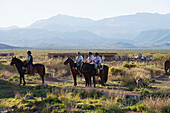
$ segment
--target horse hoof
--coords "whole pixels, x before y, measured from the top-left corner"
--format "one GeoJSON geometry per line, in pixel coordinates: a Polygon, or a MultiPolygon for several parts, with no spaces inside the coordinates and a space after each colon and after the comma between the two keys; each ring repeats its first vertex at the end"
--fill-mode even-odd
{"type": "Polygon", "coordinates": [[[17,85],[20,86],[20,84],[17,85]]]}
{"type": "Polygon", "coordinates": [[[22,85],[25,86],[25,84],[22,85]]]}

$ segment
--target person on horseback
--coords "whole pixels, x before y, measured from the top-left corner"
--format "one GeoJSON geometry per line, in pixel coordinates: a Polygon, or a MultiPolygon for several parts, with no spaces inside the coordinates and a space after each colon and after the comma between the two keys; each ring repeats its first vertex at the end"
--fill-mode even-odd
{"type": "Polygon", "coordinates": [[[28,58],[29,59],[25,60],[25,66],[27,67],[26,72],[26,73],[30,73],[28,72],[32,71],[33,58],[31,54],[31,51],[29,51],[27,52],[28,58]]]}
{"type": "Polygon", "coordinates": [[[89,52],[88,57],[86,61],[88,63],[93,64],[94,62],[94,57],[92,53],[93,52],[89,52]]]}
{"type": "Polygon", "coordinates": [[[95,55],[95,59],[94,59],[96,71],[96,75],[98,75],[100,71],[101,61],[101,56],[100,58],[99,53],[96,52],[95,55]]]}
{"type": "Polygon", "coordinates": [[[79,51],[77,54],[76,60],[77,66],[78,71],[79,70],[81,65],[83,62],[83,57],[79,51]]]}

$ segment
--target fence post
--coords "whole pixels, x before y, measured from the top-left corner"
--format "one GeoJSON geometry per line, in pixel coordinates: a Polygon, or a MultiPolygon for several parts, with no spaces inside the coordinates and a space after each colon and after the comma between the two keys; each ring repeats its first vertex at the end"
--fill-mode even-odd
{"type": "Polygon", "coordinates": [[[10,53],[8,53],[7,58],[7,62],[9,62],[9,58],[10,54],[9,56],[10,53]]]}

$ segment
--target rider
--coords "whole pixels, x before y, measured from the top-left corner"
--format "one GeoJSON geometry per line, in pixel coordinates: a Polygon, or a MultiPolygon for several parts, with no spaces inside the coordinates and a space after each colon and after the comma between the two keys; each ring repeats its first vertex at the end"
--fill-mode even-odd
{"type": "Polygon", "coordinates": [[[101,57],[98,55],[100,54],[96,52],[95,55],[95,60],[94,58],[95,63],[96,73],[96,75],[98,75],[100,71],[101,61],[101,57]]]}
{"type": "Polygon", "coordinates": [[[76,60],[77,66],[78,71],[79,70],[81,65],[83,61],[83,57],[79,51],[77,54],[76,60]]]}
{"type": "Polygon", "coordinates": [[[30,71],[32,71],[33,58],[31,54],[31,51],[29,51],[27,52],[28,58],[25,62],[26,62],[27,69],[27,73],[30,71]]]}
{"type": "Polygon", "coordinates": [[[93,52],[89,52],[88,57],[86,60],[86,62],[93,64],[94,62],[94,57],[92,53],[93,52]]]}

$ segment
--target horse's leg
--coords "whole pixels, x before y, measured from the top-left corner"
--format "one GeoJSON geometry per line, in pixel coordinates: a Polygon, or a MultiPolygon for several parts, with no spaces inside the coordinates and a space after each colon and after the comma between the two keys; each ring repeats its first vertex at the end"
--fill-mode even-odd
{"type": "Polygon", "coordinates": [[[86,82],[85,87],[88,85],[88,80],[86,74],[84,74],[85,82],[86,82]]]}
{"type": "Polygon", "coordinates": [[[24,84],[23,82],[24,87],[26,83],[25,81],[24,74],[22,74],[24,84]]]}
{"type": "Polygon", "coordinates": [[[20,86],[22,83],[22,75],[20,73],[20,83],[18,85],[20,86]]]}
{"type": "Polygon", "coordinates": [[[102,75],[103,81],[102,79],[103,86],[106,86],[106,82],[105,82],[107,78],[105,77],[108,75],[105,74],[105,70],[102,70],[102,75]]]}
{"type": "Polygon", "coordinates": [[[40,75],[42,79],[42,86],[44,83],[44,75],[42,74],[40,75]]]}
{"type": "Polygon", "coordinates": [[[103,72],[102,74],[103,70],[101,73],[101,69],[99,75],[100,77],[102,86],[104,86],[104,81],[103,72]]]}
{"type": "Polygon", "coordinates": [[[167,74],[167,69],[165,69],[165,74],[167,74]]]}
{"type": "Polygon", "coordinates": [[[74,82],[74,86],[77,86],[77,76],[74,72],[73,76],[74,82]]]}
{"type": "Polygon", "coordinates": [[[93,75],[93,80],[94,86],[95,88],[95,75],[93,75]]]}
{"type": "Polygon", "coordinates": [[[91,76],[89,76],[89,84],[91,88],[91,76]]]}

